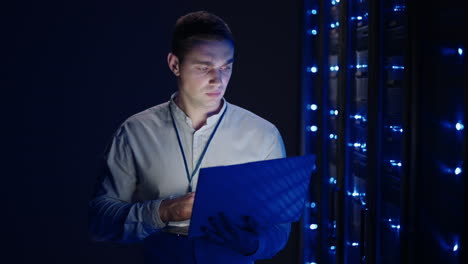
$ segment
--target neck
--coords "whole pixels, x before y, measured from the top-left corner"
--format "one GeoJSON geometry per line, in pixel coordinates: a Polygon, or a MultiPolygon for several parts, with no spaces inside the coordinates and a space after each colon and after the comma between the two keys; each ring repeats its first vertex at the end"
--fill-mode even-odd
{"type": "Polygon", "coordinates": [[[223,101],[221,100],[218,106],[215,106],[211,108],[200,108],[194,107],[184,101],[179,94],[174,99],[174,101],[180,109],[182,109],[185,114],[192,120],[192,125],[195,130],[197,130],[205,125],[208,118],[213,115],[217,114],[222,109],[223,105],[223,101]]]}

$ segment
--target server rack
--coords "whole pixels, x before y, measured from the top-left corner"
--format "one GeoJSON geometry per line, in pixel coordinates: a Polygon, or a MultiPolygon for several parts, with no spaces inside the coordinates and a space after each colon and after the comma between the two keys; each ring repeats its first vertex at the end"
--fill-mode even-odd
{"type": "Polygon", "coordinates": [[[430,263],[463,263],[461,254],[465,252],[462,242],[464,215],[464,189],[466,174],[466,150],[467,138],[464,126],[466,115],[466,103],[463,99],[467,92],[462,80],[466,74],[466,60],[464,56],[464,44],[463,27],[464,11],[461,1],[425,3],[428,12],[416,12],[418,2],[409,4],[409,12],[414,14],[409,21],[411,32],[417,35],[410,41],[412,53],[409,64],[413,67],[410,85],[416,87],[413,91],[414,103],[412,112],[415,117],[413,136],[418,139],[414,151],[414,161],[411,173],[414,177],[415,184],[409,184],[410,188],[406,195],[411,201],[407,213],[409,249],[407,253],[412,261],[419,260],[430,263]]]}
{"type": "Polygon", "coordinates": [[[464,118],[467,110],[466,93],[463,86],[465,61],[463,39],[463,10],[461,1],[431,4],[424,1],[386,0],[373,1],[363,0],[304,0],[302,107],[302,153],[318,153],[316,174],[311,183],[310,194],[302,222],[302,263],[416,263],[422,261],[430,263],[462,263],[464,178],[467,156],[464,118]]]}

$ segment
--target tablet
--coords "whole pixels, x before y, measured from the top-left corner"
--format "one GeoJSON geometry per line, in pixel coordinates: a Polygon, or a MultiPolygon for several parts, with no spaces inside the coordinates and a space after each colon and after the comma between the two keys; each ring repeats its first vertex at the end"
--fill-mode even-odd
{"type": "Polygon", "coordinates": [[[200,169],[188,235],[190,238],[204,235],[200,227],[209,225],[208,218],[222,212],[239,226],[244,224],[245,216],[253,217],[255,221],[261,225],[269,225],[294,222],[299,220],[303,211],[311,177],[315,167],[315,154],[254,162],[233,165],[204,168],[200,169]]]}

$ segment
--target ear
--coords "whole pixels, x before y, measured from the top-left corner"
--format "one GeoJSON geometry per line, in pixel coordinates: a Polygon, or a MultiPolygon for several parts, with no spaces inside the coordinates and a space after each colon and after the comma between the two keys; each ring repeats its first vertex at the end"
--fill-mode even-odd
{"type": "Polygon", "coordinates": [[[179,60],[177,56],[170,52],[167,57],[167,61],[169,68],[176,76],[180,76],[180,67],[179,60]]]}

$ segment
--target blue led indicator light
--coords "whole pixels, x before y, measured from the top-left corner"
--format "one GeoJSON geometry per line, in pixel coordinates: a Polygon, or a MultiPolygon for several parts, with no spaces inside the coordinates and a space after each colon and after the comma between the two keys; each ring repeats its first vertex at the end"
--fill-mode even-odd
{"type": "Polygon", "coordinates": [[[348,191],[348,193],[347,191],[348,196],[356,197],[355,198],[360,197],[364,197],[367,195],[364,193],[360,193],[356,191],[353,191],[352,193],[348,191]]]}
{"type": "Polygon", "coordinates": [[[316,230],[318,227],[318,225],[316,224],[311,224],[309,228],[312,230],[316,230]]]}
{"type": "Polygon", "coordinates": [[[460,122],[457,122],[455,126],[456,130],[460,131],[464,129],[464,125],[460,122]]]}
{"type": "Polygon", "coordinates": [[[315,111],[319,108],[318,107],[316,104],[308,104],[306,107],[306,109],[310,110],[315,111]]]}
{"type": "Polygon", "coordinates": [[[457,167],[454,171],[455,175],[458,175],[462,173],[462,169],[459,167],[457,167]]]}
{"type": "Polygon", "coordinates": [[[318,70],[319,69],[315,66],[311,66],[313,67],[308,67],[307,70],[309,72],[316,73],[318,70]]]}
{"type": "Polygon", "coordinates": [[[308,130],[312,132],[316,132],[318,129],[318,127],[314,125],[311,126],[310,127],[309,125],[308,130]]]}
{"type": "Polygon", "coordinates": [[[397,70],[403,70],[404,68],[404,66],[393,65],[392,68],[392,69],[397,70]]]}
{"type": "Polygon", "coordinates": [[[398,132],[402,133],[403,132],[403,128],[402,130],[401,126],[389,126],[389,127],[392,131],[393,132],[398,132]]]}
{"type": "Polygon", "coordinates": [[[401,167],[402,165],[402,163],[398,161],[392,160],[389,161],[391,165],[397,167],[401,167]]]}
{"type": "Polygon", "coordinates": [[[339,27],[339,22],[334,22],[336,23],[331,23],[330,26],[331,28],[335,28],[339,27]]]}
{"type": "Polygon", "coordinates": [[[458,53],[461,57],[463,54],[464,50],[462,48],[458,48],[458,53]]]}
{"type": "Polygon", "coordinates": [[[316,207],[316,203],[315,202],[311,202],[310,205],[311,208],[315,208],[316,207]]]}
{"type": "Polygon", "coordinates": [[[457,244],[456,243],[453,247],[453,252],[457,252],[459,248],[459,245],[457,244]]]}
{"type": "Polygon", "coordinates": [[[405,6],[403,5],[395,5],[393,9],[394,12],[400,12],[405,11],[405,6]]]}
{"type": "Polygon", "coordinates": [[[310,29],[312,30],[308,30],[307,33],[310,35],[317,35],[318,31],[315,29],[310,29]]]}

